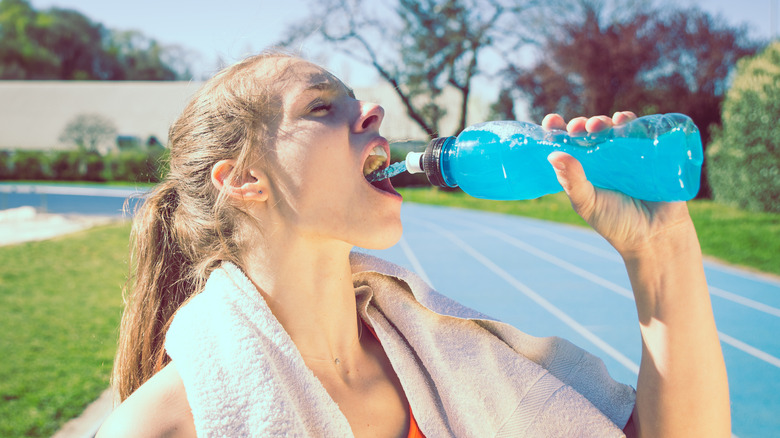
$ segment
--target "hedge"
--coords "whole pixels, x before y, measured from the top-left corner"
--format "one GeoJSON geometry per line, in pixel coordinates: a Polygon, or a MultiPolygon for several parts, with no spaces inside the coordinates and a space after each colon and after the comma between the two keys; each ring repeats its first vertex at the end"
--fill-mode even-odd
{"type": "Polygon", "coordinates": [[[0,151],[0,180],[47,180],[70,181],[116,181],[139,182],[159,182],[166,170],[166,150],[159,148],[139,148],[118,151],[104,156],[94,152],[74,150],[62,151],[36,151],[22,150],[0,151]]]}
{"type": "MultiPolygon", "coordinates": [[[[30,151],[24,150],[0,151],[0,180],[47,180],[70,181],[116,181],[139,182],[159,182],[167,171],[167,149],[153,145],[148,147],[123,148],[110,154],[102,156],[96,152],[74,150],[62,151],[30,151]]],[[[392,178],[393,186],[400,187],[426,186],[430,185],[424,174],[410,174],[405,172],[392,178]]],[[[410,150],[424,151],[426,143],[422,142],[395,143],[391,149],[391,162],[402,161],[410,150]]]]}
{"type": "Polygon", "coordinates": [[[780,212],[780,125],[778,121],[780,114],[780,41],[772,44],[756,56],[743,59],[738,63],[737,72],[732,86],[726,95],[723,107],[723,126],[713,132],[713,141],[707,151],[709,170],[709,180],[715,200],[750,210],[759,211],[780,212]]]}

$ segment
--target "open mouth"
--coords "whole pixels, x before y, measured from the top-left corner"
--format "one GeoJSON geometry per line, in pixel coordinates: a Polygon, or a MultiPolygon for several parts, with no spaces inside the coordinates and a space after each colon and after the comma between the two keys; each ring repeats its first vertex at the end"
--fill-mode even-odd
{"type": "MultiPolygon", "coordinates": [[[[388,165],[388,157],[385,149],[381,146],[377,146],[372,149],[363,166],[363,176],[365,177],[378,170],[386,168],[388,165]]],[[[395,193],[395,192],[388,178],[377,181],[370,182],[371,185],[381,190],[395,193]]]]}

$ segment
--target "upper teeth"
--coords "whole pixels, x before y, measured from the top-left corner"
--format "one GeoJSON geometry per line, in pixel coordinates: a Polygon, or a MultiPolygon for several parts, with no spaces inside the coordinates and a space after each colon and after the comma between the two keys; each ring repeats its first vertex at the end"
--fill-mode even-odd
{"type": "Polygon", "coordinates": [[[387,155],[384,149],[380,146],[375,146],[372,150],[368,158],[364,164],[363,172],[364,176],[369,174],[382,167],[386,161],[387,155]]]}
{"type": "Polygon", "coordinates": [[[370,153],[370,155],[377,155],[387,158],[387,155],[384,149],[380,146],[375,146],[370,153]]]}

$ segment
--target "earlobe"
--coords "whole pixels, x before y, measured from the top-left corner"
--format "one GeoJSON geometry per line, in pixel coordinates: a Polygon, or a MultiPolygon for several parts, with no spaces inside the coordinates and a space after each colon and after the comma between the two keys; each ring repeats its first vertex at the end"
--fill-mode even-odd
{"type": "Polygon", "coordinates": [[[268,199],[268,193],[267,180],[259,170],[251,168],[243,169],[240,175],[236,174],[236,161],[232,159],[219,161],[212,168],[211,176],[212,182],[217,189],[224,192],[230,197],[235,199],[265,201],[268,199]]]}

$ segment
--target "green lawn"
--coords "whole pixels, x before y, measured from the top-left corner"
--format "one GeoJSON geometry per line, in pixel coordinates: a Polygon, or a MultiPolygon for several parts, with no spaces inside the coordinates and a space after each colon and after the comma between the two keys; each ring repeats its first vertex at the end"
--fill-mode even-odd
{"type": "Polygon", "coordinates": [[[121,291],[127,271],[129,224],[118,224],[98,228],[42,242],[34,242],[0,248],[0,334],[0,354],[0,437],[49,437],[67,420],[80,414],[108,385],[115,347],[121,306],[121,291]]]}
{"type": "Polygon", "coordinates": [[[692,217],[696,226],[700,242],[704,253],[730,263],[773,274],[780,275],[780,214],[748,212],[734,207],[729,207],[710,201],[702,201],[689,202],[692,217]]]}
{"type": "MultiPolygon", "coordinates": [[[[780,275],[780,214],[750,212],[719,204],[712,201],[696,200],[689,202],[689,207],[700,241],[704,254],[729,263],[770,273],[780,275]]],[[[535,200],[511,202],[503,201],[492,201],[473,198],[459,191],[447,192],[428,187],[399,189],[407,202],[413,202],[490,211],[536,218],[583,226],[588,226],[571,208],[568,199],[564,193],[549,195],[535,200]]]]}

